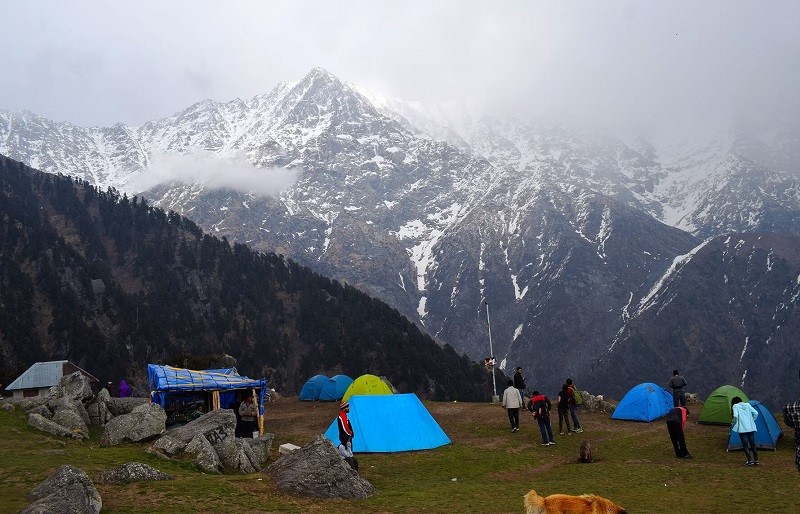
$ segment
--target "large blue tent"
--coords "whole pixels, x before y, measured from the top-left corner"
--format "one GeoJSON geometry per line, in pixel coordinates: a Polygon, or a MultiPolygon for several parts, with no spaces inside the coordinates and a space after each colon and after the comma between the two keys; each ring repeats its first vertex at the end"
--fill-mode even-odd
{"type": "Polygon", "coordinates": [[[642,383],[629,390],[619,403],[611,417],[613,419],[649,422],[665,416],[673,407],[673,398],[671,393],[662,387],[652,383],[642,383]]]}
{"type": "Polygon", "coordinates": [[[225,408],[232,408],[236,401],[235,391],[256,389],[259,400],[259,413],[263,415],[263,404],[267,388],[267,379],[251,379],[245,376],[241,376],[235,369],[215,370],[192,370],[162,365],[148,364],[148,380],[151,396],[151,402],[159,404],[166,409],[170,403],[191,393],[197,393],[217,391],[220,393],[220,407],[225,408]]]}
{"type": "Polygon", "coordinates": [[[320,374],[313,376],[307,380],[301,389],[299,395],[299,399],[305,401],[311,401],[320,399],[320,394],[324,386],[330,380],[327,376],[320,374]]]}
{"type": "MultiPolygon", "coordinates": [[[[395,452],[430,449],[448,444],[452,442],[414,393],[386,395],[354,395],[349,398],[350,407],[349,418],[355,433],[353,440],[353,452],[395,452]]],[[[339,445],[337,420],[335,418],[324,434],[335,446],[339,445]]]]}
{"type": "Polygon", "coordinates": [[[323,387],[318,400],[330,401],[334,401],[342,399],[349,386],[353,383],[353,379],[346,375],[339,374],[330,378],[323,387]]]}
{"type": "MultiPolygon", "coordinates": [[[[776,450],[778,439],[783,435],[780,426],[768,408],[760,402],[756,400],[749,400],[749,403],[758,411],[759,415],[755,421],[757,430],[755,436],[755,441],[757,448],[762,449],[776,450]]],[[[738,433],[731,429],[729,434],[728,451],[739,450],[743,449],[738,433]]]]}

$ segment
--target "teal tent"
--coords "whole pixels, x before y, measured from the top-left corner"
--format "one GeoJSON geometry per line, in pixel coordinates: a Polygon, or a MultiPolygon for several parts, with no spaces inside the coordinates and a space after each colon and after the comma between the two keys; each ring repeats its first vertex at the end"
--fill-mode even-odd
{"type": "MultiPolygon", "coordinates": [[[[776,450],[778,439],[783,435],[780,426],[768,408],[760,402],[756,400],[749,400],[749,403],[758,411],[759,415],[755,422],[757,430],[755,436],[755,441],[757,448],[762,449],[776,450]]],[[[730,430],[727,451],[743,450],[738,433],[730,430]]]]}
{"type": "Polygon", "coordinates": [[[619,403],[611,417],[613,419],[649,422],[665,416],[673,407],[673,398],[671,393],[665,389],[653,383],[642,383],[629,390],[619,403]]]}
{"type": "MultiPolygon", "coordinates": [[[[349,418],[354,430],[353,451],[370,453],[379,452],[395,452],[430,449],[451,443],[451,441],[415,394],[374,395],[354,395],[349,398],[350,409],[349,418]]],[[[335,418],[324,434],[335,446],[339,445],[337,420],[335,418]]]]}
{"type": "Polygon", "coordinates": [[[319,400],[328,401],[336,401],[342,399],[349,386],[353,383],[353,379],[346,375],[339,374],[332,377],[324,384],[320,393],[319,400]]]}
{"type": "Polygon", "coordinates": [[[299,394],[299,399],[305,401],[311,401],[320,399],[320,394],[324,386],[330,380],[327,376],[319,374],[308,379],[303,386],[299,394]]]}

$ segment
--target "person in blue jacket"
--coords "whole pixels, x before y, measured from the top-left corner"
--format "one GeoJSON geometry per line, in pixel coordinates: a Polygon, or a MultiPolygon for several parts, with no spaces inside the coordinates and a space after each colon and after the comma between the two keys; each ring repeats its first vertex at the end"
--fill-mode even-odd
{"type": "Polygon", "coordinates": [[[758,411],[747,402],[743,402],[741,398],[737,396],[732,399],[732,430],[738,433],[742,445],[747,459],[745,466],[755,466],[759,465],[758,452],[755,442],[755,434],[757,430],[755,422],[759,414],[758,411]]]}

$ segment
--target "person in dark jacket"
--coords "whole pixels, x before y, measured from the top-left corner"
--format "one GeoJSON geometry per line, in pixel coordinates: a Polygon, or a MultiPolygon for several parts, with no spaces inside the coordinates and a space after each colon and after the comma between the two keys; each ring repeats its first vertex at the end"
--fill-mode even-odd
{"type": "Polygon", "coordinates": [[[689,411],[684,407],[675,407],[668,412],[666,418],[666,422],[670,438],[673,445],[676,457],[689,459],[693,458],[688,451],[685,440],[684,429],[689,411]]]}
{"type": "Polygon", "coordinates": [[[518,389],[522,398],[525,398],[525,392],[526,386],[525,379],[522,373],[522,368],[517,366],[513,379],[514,383],[514,387],[518,389]]]}
{"type": "Polygon", "coordinates": [[[352,446],[352,440],[354,436],[354,431],[348,417],[348,414],[350,409],[349,402],[344,401],[340,404],[340,408],[337,420],[337,424],[340,444],[337,448],[341,457],[356,471],[358,471],[358,463],[353,453],[352,446]]]}
{"type": "Polygon", "coordinates": [[[559,434],[564,436],[563,425],[566,424],[567,434],[569,435],[571,431],[569,416],[569,400],[568,385],[565,383],[558,394],[557,399],[557,407],[559,419],[559,434]]]}
{"type": "Polygon", "coordinates": [[[545,446],[550,445],[555,445],[550,419],[550,411],[552,407],[551,403],[547,396],[538,392],[540,391],[534,391],[530,401],[534,418],[538,423],[542,439],[541,445],[545,446]]]}
{"type": "Polygon", "coordinates": [[[686,400],[684,388],[688,385],[684,377],[680,375],[679,370],[673,370],[673,375],[669,382],[669,386],[672,390],[673,398],[673,406],[676,407],[681,406],[686,408],[686,400]]]}
{"type": "Polygon", "coordinates": [[[794,436],[796,448],[795,459],[796,468],[800,471],[800,401],[788,404],[783,407],[784,420],[787,426],[794,428],[794,436]]]}
{"type": "Polygon", "coordinates": [[[573,383],[572,378],[567,378],[566,380],[569,412],[572,419],[573,425],[573,432],[578,433],[583,432],[580,422],[577,415],[577,405],[574,398],[576,387],[573,383]]]}

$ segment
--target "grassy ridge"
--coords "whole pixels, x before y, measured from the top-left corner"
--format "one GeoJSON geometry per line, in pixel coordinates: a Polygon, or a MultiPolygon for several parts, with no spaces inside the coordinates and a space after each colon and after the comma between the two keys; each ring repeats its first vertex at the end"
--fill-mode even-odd
{"type": "MultiPolygon", "coordinates": [[[[663,420],[648,424],[611,421],[606,414],[582,413],[583,434],[556,437],[557,446],[540,447],[537,427],[529,415],[524,417],[521,431],[511,435],[503,408],[489,404],[429,402],[425,404],[454,443],[432,451],[391,454],[359,454],[362,474],[375,486],[379,493],[365,501],[337,501],[296,498],[278,491],[268,474],[214,476],[200,473],[192,465],[163,460],[145,453],[143,445],[99,448],[99,430],[85,444],[47,436],[27,426],[20,411],[0,414],[0,512],[16,512],[26,505],[28,492],[60,464],[71,463],[83,469],[93,478],[103,469],[134,460],[144,462],[176,477],[174,481],[142,483],[119,486],[96,485],[103,499],[103,512],[332,512],[522,512],[522,496],[533,487],[538,493],[601,494],[626,507],[629,512],[702,512],[706,513],[800,512],[800,475],[794,466],[793,434],[786,426],[777,451],[760,451],[760,468],[746,468],[742,451],[726,453],[727,427],[697,425],[698,407],[693,408],[687,427],[687,444],[694,460],[675,459],[663,420]],[[578,448],[582,439],[591,441],[596,462],[589,465],[577,464],[578,448]]],[[[268,407],[267,429],[276,434],[276,445],[290,441],[301,445],[324,431],[335,415],[336,404],[298,402],[295,398],[282,398],[268,407]]]]}

